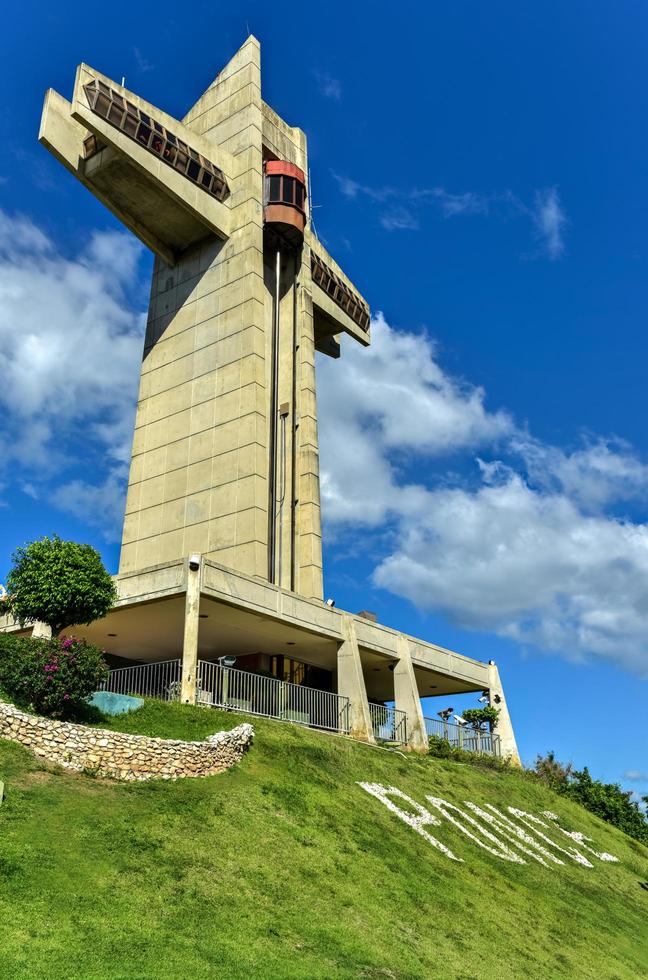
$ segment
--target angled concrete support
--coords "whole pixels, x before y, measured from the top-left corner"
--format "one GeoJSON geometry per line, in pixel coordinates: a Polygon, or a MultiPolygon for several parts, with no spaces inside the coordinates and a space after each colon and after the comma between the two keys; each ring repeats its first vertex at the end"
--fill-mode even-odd
{"type": "Polygon", "coordinates": [[[511,721],[498,670],[494,661],[489,661],[488,667],[489,679],[488,685],[490,704],[500,711],[496,732],[500,739],[501,754],[503,758],[509,757],[515,765],[521,766],[520,758],[511,721]]]}
{"type": "Polygon", "coordinates": [[[186,561],[185,576],[186,586],[185,609],[181,685],[181,703],[196,704],[197,673],[198,665],[199,613],[202,572],[202,561],[200,556],[194,555],[186,561]]]}
{"type": "Polygon", "coordinates": [[[399,634],[397,638],[397,653],[399,658],[394,669],[394,688],[395,708],[406,713],[407,719],[407,747],[414,751],[421,753],[428,753],[428,741],[419,693],[411,657],[410,642],[406,636],[399,634]]]}
{"type": "Polygon", "coordinates": [[[350,702],[350,715],[349,719],[350,735],[355,738],[372,743],[375,741],[360,657],[355,625],[350,615],[342,613],[342,643],[338,646],[337,663],[337,676],[338,694],[348,697],[350,702]]]}

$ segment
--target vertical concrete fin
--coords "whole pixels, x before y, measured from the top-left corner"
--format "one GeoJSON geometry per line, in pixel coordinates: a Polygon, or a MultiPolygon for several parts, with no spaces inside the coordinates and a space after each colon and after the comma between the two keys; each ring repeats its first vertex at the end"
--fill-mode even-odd
{"type": "Polygon", "coordinates": [[[337,662],[337,676],[338,694],[348,697],[350,701],[350,712],[349,723],[351,736],[371,743],[375,743],[358,644],[353,618],[348,613],[342,613],[342,632],[343,640],[338,649],[337,662]]]}
{"type": "Polygon", "coordinates": [[[428,740],[418,688],[411,656],[410,640],[400,633],[397,638],[397,651],[398,659],[393,673],[394,683],[395,708],[405,712],[407,717],[407,743],[409,748],[416,752],[427,753],[428,749],[428,740]]]}
{"type": "Polygon", "coordinates": [[[503,758],[509,757],[514,764],[521,765],[521,763],[513,728],[497,667],[494,662],[489,662],[489,691],[490,703],[500,711],[496,732],[500,739],[501,753],[503,758]],[[499,698],[499,702],[494,701],[496,694],[499,698]]]}
{"type": "Polygon", "coordinates": [[[238,87],[238,82],[256,84],[259,89],[261,85],[260,79],[261,59],[260,42],[253,35],[249,35],[247,39],[216,77],[203,94],[188,111],[183,120],[186,125],[191,124],[196,118],[215,106],[224,98],[232,93],[232,88],[238,87]],[[241,73],[241,78],[237,81],[235,77],[241,73]]]}

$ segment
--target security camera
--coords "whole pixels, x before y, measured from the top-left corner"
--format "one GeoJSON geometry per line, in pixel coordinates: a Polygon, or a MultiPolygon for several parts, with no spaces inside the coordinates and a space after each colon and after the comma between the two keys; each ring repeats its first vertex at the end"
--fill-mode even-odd
{"type": "Polygon", "coordinates": [[[335,600],[331,598],[328,598],[325,603],[328,607],[332,607],[331,608],[335,606],[335,600]]]}
{"type": "Polygon", "coordinates": [[[462,716],[454,715],[454,719],[457,724],[463,727],[467,725],[468,723],[462,716]]]}
{"type": "Polygon", "coordinates": [[[438,716],[442,718],[446,722],[451,716],[453,712],[453,706],[446,709],[438,712],[437,711],[438,716]]]}
{"type": "Polygon", "coordinates": [[[485,693],[484,693],[477,699],[479,703],[484,704],[488,703],[489,699],[489,696],[485,693]]]}
{"type": "Polygon", "coordinates": [[[237,657],[230,655],[226,655],[218,658],[218,662],[220,666],[229,668],[233,667],[236,662],[237,657]]]}
{"type": "Polygon", "coordinates": [[[494,703],[496,704],[500,704],[501,702],[501,698],[499,694],[495,694],[493,698],[494,703]]]}
{"type": "Polygon", "coordinates": [[[189,558],[189,569],[193,571],[198,571],[200,567],[201,556],[198,554],[192,554],[189,558]]]}

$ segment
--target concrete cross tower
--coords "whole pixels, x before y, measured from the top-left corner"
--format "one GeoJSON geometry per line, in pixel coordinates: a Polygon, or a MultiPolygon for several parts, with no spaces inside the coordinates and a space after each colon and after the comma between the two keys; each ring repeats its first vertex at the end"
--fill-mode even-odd
{"type": "Polygon", "coordinates": [[[130,573],[198,553],[224,566],[311,598],[322,598],[322,560],[315,368],[315,350],[338,357],[342,332],[366,346],[369,342],[369,306],[315,237],[309,218],[307,142],[304,132],[285,123],[261,98],[260,43],[250,36],[181,122],[83,63],[78,69],[71,104],[51,89],[46,96],[39,140],[155,254],[120,559],[120,574],[130,573]]]}

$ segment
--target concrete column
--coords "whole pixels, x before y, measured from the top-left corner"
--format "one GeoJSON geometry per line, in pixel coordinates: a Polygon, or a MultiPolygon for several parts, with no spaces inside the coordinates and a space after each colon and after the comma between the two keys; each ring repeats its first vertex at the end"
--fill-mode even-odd
{"type": "Polygon", "coordinates": [[[418,689],[411,657],[410,642],[406,636],[399,634],[397,638],[397,654],[399,658],[393,671],[395,708],[406,713],[407,719],[407,745],[411,750],[421,753],[428,753],[428,741],[418,689]]]}
{"type": "Polygon", "coordinates": [[[195,555],[186,561],[185,572],[186,589],[181,686],[181,703],[196,704],[196,690],[198,662],[199,614],[202,571],[202,556],[195,555]]]}
{"type": "Polygon", "coordinates": [[[350,709],[349,723],[351,736],[360,740],[375,743],[362,667],[354,622],[350,614],[342,613],[342,630],[343,640],[338,649],[337,660],[337,676],[338,694],[348,697],[350,701],[350,709]]]}
{"type": "Polygon", "coordinates": [[[522,766],[518,751],[512,724],[497,667],[494,661],[489,661],[488,667],[489,675],[489,703],[499,710],[499,717],[495,733],[499,735],[502,758],[509,757],[515,765],[522,766]]]}

